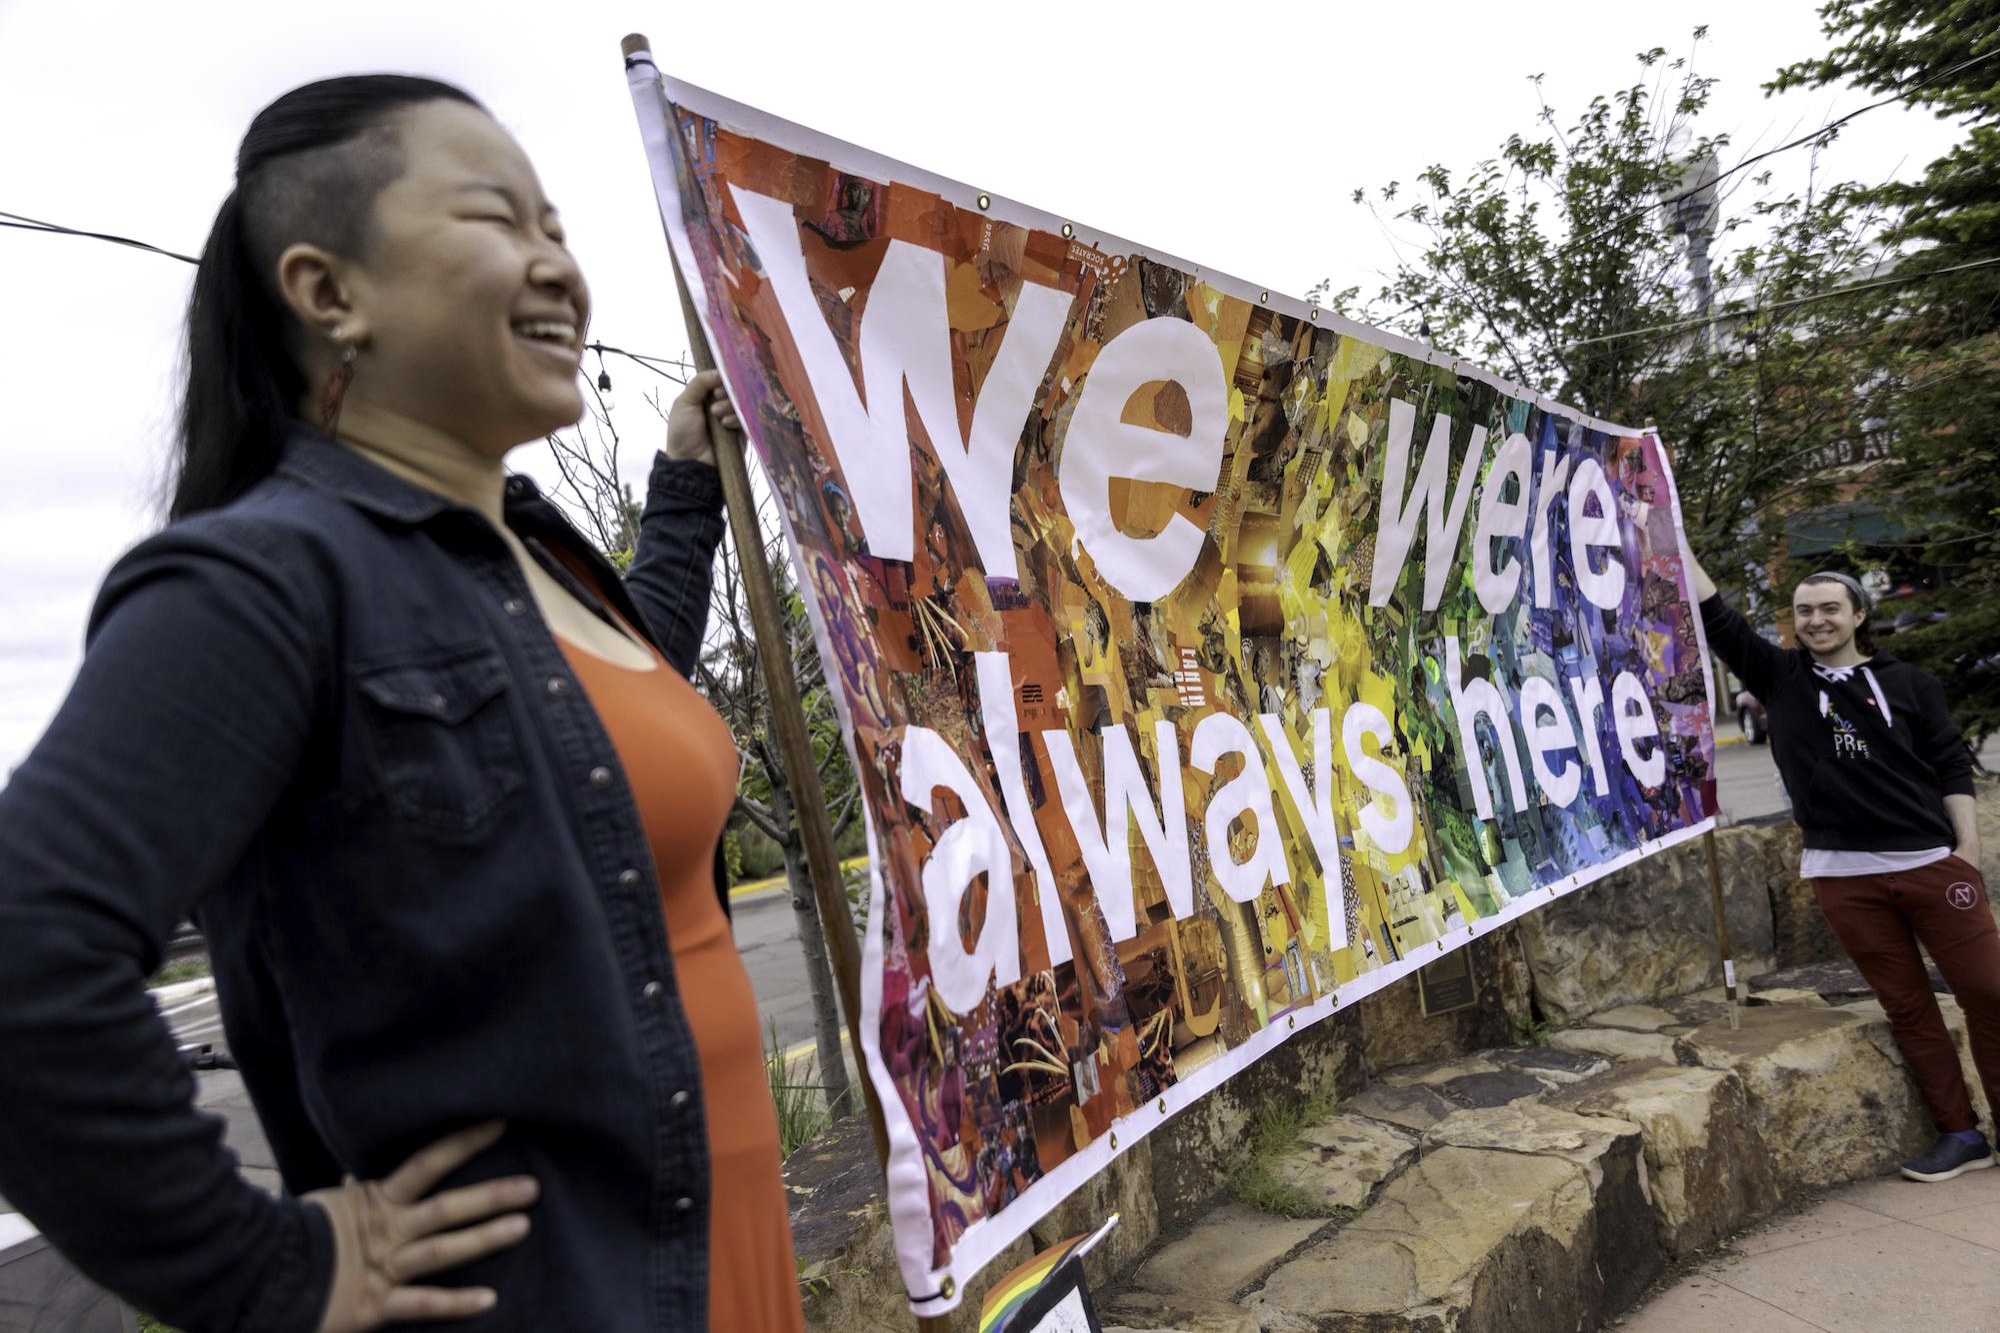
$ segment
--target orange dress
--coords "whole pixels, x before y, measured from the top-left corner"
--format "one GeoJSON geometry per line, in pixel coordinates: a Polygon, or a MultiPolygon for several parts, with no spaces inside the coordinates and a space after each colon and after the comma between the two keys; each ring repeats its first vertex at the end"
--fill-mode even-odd
{"type": "Polygon", "coordinates": [[[653,855],[677,981],[699,1056],[711,1167],[709,1293],[710,1333],[803,1333],[803,1320],[782,1175],[779,1129],[765,1071],[756,1000],[713,883],[713,858],[737,789],[738,763],[733,740],[723,720],[686,680],[657,656],[653,670],[625,669],[559,638],[565,656],[602,720],[625,771],[653,855]]]}

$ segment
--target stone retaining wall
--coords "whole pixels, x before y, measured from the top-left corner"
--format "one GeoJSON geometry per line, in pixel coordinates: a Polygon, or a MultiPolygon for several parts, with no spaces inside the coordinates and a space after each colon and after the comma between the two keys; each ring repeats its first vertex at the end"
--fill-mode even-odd
{"type": "MultiPolygon", "coordinates": [[[[1790,1193],[1886,1166],[1924,1135],[1924,1120],[1879,1016],[1799,1007],[1746,1022],[1747,1040],[1694,1013],[1653,1007],[1721,983],[1703,845],[1696,839],[1567,896],[1470,945],[1482,999],[1475,1009],[1423,1018],[1411,977],[1325,1020],[1153,1131],[990,1265],[997,1275],[1054,1240],[1085,1230],[1115,1209],[1123,1221],[1085,1264],[1094,1283],[1110,1284],[1133,1273],[1147,1253],[1210,1216],[1229,1161],[1259,1106],[1317,1094],[1375,1108],[1375,1118],[1422,1134],[1454,1107],[1439,1092],[1391,1071],[1517,1043],[1536,1016],[1561,1029],[1597,1016],[1589,1027],[1556,1034],[1558,1045],[1619,1068],[1579,1087],[1562,1111],[1623,1124],[1594,1131],[1554,1162],[1466,1142],[1475,1129],[1491,1138],[1503,1124],[1458,1125],[1395,1182],[1399,1198],[1448,1197],[1461,1188],[1498,1195],[1529,1187],[1513,1175],[1579,1176],[1586,1184],[1497,1269],[1461,1294],[1481,1323],[1437,1323],[1436,1328],[1532,1327],[1498,1306],[1520,1283],[1565,1286],[1598,1266],[1591,1247],[1611,1243],[1576,1219],[1628,1175],[1658,1223],[1657,1252],[1673,1257],[1714,1242],[1790,1193]],[[1774,1064],[1767,1048],[1775,1041],[1786,1053],[1774,1064]]],[[[911,1327],[890,1242],[878,1170],[864,1124],[853,1122],[792,1157],[786,1169],[810,1328],[837,1333],[884,1333],[911,1327]]],[[[1719,866],[1740,978],[1836,957],[1838,950],[1797,874],[1798,834],[1790,825],[1730,827],[1717,834],[1719,866]]],[[[1572,1287],[1578,1309],[1563,1312],[1563,1327],[1594,1327],[1603,1313],[1626,1307],[1626,1293],[1594,1279],[1572,1287]]],[[[1379,1234],[1385,1264],[1400,1226],[1385,1213],[1324,1256],[1350,1268],[1379,1234]]],[[[1980,805],[1987,882],[2000,884],[2000,788],[1985,786],[1980,805]]],[[[1549,1070],[1487,1064],[1458,1075],[1483,1078],[1503,1094],[1509,1077],[1550,1084],[1549,1070]]],[[[1178,1328],[1257,1329],[1240,1308],[1202,1323],[1183,1313],[1178,1328]]],[[[977,1299],[964,1301],[949,1326],[974,1329],[977,1299]]],[[[1412,1273],[1380,1269],[1381,1283],[1423,1286],[1412,1273]]]]}

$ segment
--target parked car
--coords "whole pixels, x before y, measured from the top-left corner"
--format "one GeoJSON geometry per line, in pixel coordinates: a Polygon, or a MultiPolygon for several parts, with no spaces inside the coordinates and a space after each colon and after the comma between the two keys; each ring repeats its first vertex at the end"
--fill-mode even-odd
{"type": "Polygon", "coordinates": [[[1736,697],[1736,709],[1740,732],[1745,742],[1753,745],[1768,743],[1769,735],[1765,707],[1749,690],[1742,690],[1736,697]]]}

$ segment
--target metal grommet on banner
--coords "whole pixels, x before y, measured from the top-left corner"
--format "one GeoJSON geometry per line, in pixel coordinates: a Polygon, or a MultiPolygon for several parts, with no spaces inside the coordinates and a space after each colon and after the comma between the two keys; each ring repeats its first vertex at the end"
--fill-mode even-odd
{"type": "Polygon", "coordinates": [[[940,1290],[943,1297],[948,1300],[952,1298],[956,1290],[955,1280],[948,1274],[942,1281],[940,1290]]]}
{"type": "Polygon", "coordinates": [[[1118,1145],[1117,1134],[1113,1131],[1108,1136],[1110,1149],[1116,1152],[1118,1145]]]}
{"type": "Polygon", "coordinates": [[[1073,225],[1065,221],[1060,228],[1060,234],[1066,239],[1071,239],[1075,235],[1073,225]]]}
{"type": "Polygon", "coordinates": [[[977,198],[977,205],[983,212],[991,207],[991,200],[989,195],[982,193],[977,198]]]}
{"type": "Polygon", "coordinates": [[[1269,293],[1267,290],[1260,292],[1259,298],[1260,304],[1268,304],[1269,298],[1269,293]]]}
{"type": "Polygon", "coordinates": [[[1296,1028],[1296,1019],[1295,1015],[1288,1015],[1288,1030],[1296,1028]]]}
{"type": "Polygon", "coordinates": [[[1309,320],[1315,322],[1317,321],[1318,309],[1315,307],[1309,310],[1309,320]]]}
{"type": "Polygon", "coordinates": [[[1165,1098],[1161,1096],[1158,1100],[1157,1104],[1159,1111],[1163,1114],[1167,1113],[1168,1108],[1165,1098]]]}

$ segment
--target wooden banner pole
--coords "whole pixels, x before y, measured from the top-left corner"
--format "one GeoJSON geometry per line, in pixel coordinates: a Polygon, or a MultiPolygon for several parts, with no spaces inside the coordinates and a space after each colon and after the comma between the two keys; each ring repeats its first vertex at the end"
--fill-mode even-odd
{"type": "MultiPolygon", "coordinates": [[[[813,889],[858,1072],[855,1082],[861,1089],[878,1161],[887,1172],[888,1150],[884,1117],[863,1059],[858,936],[846,894],[830,820],[793,669],[789,639],[766,554],[739,432],[717,428],[711,420],[711,438],[771,703],[771,711],[805,849],[813,889]]],[[[676,259],[675,274],[696,369],[714,369],[713,358],[676,259]]],[[[948,1319],[915,1316],[918,1333],[946,1333],[948,1319]]]]}
{"type": "Polygon", "coordinates": [[[1712,828],[1704,833],[1703,840],[1719,949],[1723,963],[1725,984],[1729,1007],[1729,1023],[1732,1031],[1740,1027],[1739,998],[1732,941],[1727,920],[1719,869],[1716,835],[1712,828]]]}
{"type": "MultiPolygon", "coordinates": [[[[771,702],[772,718],[792,795],[820,919],[858,1071],[855,1085],[860,1086],[878,1160],[886,1170],[888,1155],[885,1122],[863,1059],[857,932],[847,899],[832,828],[792,665],[790,643],[766,553],[739,432],[717,428],[711,419],[711,436],[729,520],[771,702]]],[[[714,361],[676,259],[674,269],[696,369],[714,369],[714,361]]],[[[948,1321],[917,1317],[919,1333],[943,1333],[948,1321]]]]}
{"type": "MultiPolygon", "coordinates": [[[[821,924],[857,1062],[861,1053],[858,938],[841,873],[834,837],[791,658],[792,646],[768,561],[739,432],[717,428],[711,419],[711,440],[771,704],[772,720],[794,805],[821,924]]],[[[675,271],[694,362],[698,370],[714,369],[712,356],[676,260],[675,271]]],[[[884,1130],[865,1073],[861,1080],[874,1126],[878,1150],[887,1151],[884,1130]]]]}
{"type": "MultiPolygon", "coordinates": [[[[794,671],[784,615],[770,570],[740,434],[716,427],[711,417],[710,436],[771,704],[773,724],[792,794],[821,925],[858,1070],[858,1080],[878,1159],[886,1170],[888,1150],[884,1117],[863,1059],[858,934],[846,896],[835,841],[794,671]]],[[[669,249],[693,361],[699,372],[716,368],[703,326],[670,244],[669,249]]],[[[948,1319],[916,1316],[919,1333],[946,1333],[948,1319]]],[[[623,55],[653,48],[648,38],[636,33],[623,39],[623,55]]]]}

